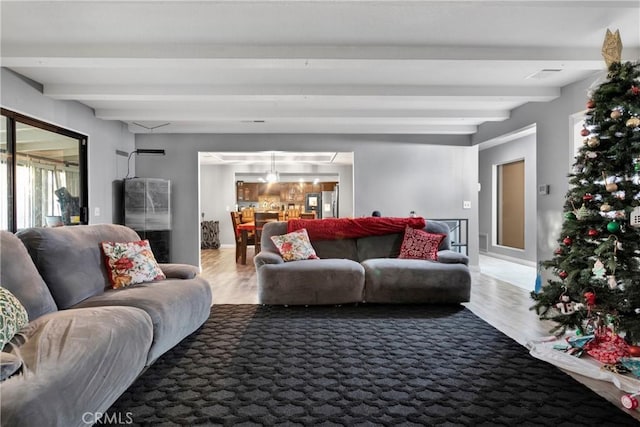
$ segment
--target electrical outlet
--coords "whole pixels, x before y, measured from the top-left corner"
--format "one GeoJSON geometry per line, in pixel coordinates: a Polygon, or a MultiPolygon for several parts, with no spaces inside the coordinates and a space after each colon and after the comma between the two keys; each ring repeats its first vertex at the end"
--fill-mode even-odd
{"type": "Polygon", "coordinates": [[[94,216],[97,217],[101,215],[101,211],[99,207],[95,207],[94,210],[94,216]]]}
{"type": "Polygon", "coordinates": [[[471,201],[463,201],[463,208],[466,209],[471,209],[471,201]]]}

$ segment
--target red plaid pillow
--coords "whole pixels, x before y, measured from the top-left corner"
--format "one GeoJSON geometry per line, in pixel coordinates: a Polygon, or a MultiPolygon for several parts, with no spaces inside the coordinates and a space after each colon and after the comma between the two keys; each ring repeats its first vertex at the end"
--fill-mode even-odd
{"type": "Polygon", "coordinates": [[[399,258],[406,259],[420,259],[437,261],[438,257],[438,249],[441,242],[446,236],[443,234],[439,234],[429,233],[423,230],[406,227],[403,242],[401,246],[399,258]]]}

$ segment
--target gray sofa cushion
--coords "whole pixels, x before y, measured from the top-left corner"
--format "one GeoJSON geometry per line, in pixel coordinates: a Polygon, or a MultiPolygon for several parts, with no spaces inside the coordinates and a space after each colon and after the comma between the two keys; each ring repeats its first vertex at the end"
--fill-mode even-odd
{"type": "Polygon", "coordinates": [[[211,289],[207,281],[200,277],[188,280],[170,279],[155,282],[132,285],[123,289],[108,289],[102,294],[91,297],[76,305],[74,308],[106,306],[127,306],[134,307],[144,310],[151,318],[153,325],[153,343],[147,358],[147,365],[151,364],[160,356],[202,325],[209,315],[212,301],[211,289]]]}
{"type": "Polygon", "coordinates": [[[311,243],[315,250],[318,257],[326,259],[333,258],[339,259],[339,258],[352,260],[354,261],[358,261],[358,251],[355,239],[339,239],[337,240],[322,240],[312,241],[311,243]]]}
{"type": "Polygon", "coordinates": [[[48,286],[59,309],[65,309],[73,306],[83,300],[92,296],[101,294],[109,284],[108,277],[105,269],[100,245],[101,241],[110,241],[123,242],[140,240],[138,234],[131,229],[120,225],[108,224],[84,225],[68,227],[44,228],[31,228],[15,234],[22,240],[42,277],[48,286]]]}
{"type": "Polygon", "coordinates": [[[257,270],[258,280],[258,299],[261,304],[283,304],[300,305],[323,304],[339,304],[357,302],[362,300],[364,288],[364,271],[362,266],[357,262],[345,259],[320,259],[312,260],[295,261],[276,264],[264,264],[257,270]]]}
{"type": "Polygon", "coordinates": [[[395,233],[386,235],[365,237],[357,239],[358,260],[362,261],[373,258],[396,258],[400,255],[400,250],[403,240],[403,233],[395,233]]]}
{"type": "Polygon", "coordinates": [[[42,316],[30,323],[7,345],[8,350],[23,360],[23,368],[2,383],[2,398],[0,402],[3,426],[80,426],[91,425],[95,420],[92,414],[106,411],[133,382],[143,370],[152,339],[152,327],[150,318],[144,311],[129,307],[104,307],[88,309],[59,311],[42,316]]]}
{"type": "Polygon", "coordinates": [[[456,304],[469,301],[471,277],[468,267],[464,264],[444,264],[432,261],[408,259],[370,259],[362,262],[366,278],[365,301],[373,303],[417,303],[456,304]]]}
{"type": "Polygon", "coordinates": [[[8,289],[20,301],[27,311],[30,320],[34,320],[43,315],[57,310],[53,297],[31,259],[27,250],[19,238],[7,231],[0,231],[0,285],[8,289]]]}

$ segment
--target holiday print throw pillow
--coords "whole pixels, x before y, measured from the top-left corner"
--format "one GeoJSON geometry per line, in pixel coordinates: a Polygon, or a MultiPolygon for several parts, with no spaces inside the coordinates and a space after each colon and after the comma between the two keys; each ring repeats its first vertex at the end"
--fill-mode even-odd
{"type": "Polygon", "coordinates": [[[139,241],[121,243],[117,242],[102,242],[101,244],[104,255],[106,269],[113,289],[123,288],[133,284],[148,282],[156,280],[161,280],[166,278],[162,271],[159,267],[151,250],[148,239],[139,241]]]}
{"type": "Polygon", "coordinates": [[[3,287],[0,287],[0,351],[4,347],[6,343],[10,341],[17,332],[28,323],[28,314],[25,308],[15,296],[10,291],[3,287]]]}
{"type": "Polygon", "coordinates": [[[445,237],[445,234],[439,234],[429,233],[423,230],[406,227],[403,242],[401,246],[399,258],[404,259],[417,259],[437,261],[438,257],[438,249],[440,244],[445,237]]]}
{"type": "Polygon", "coordinates": [[[313,259],[318,259],[318,258],[308,236],[307,230],[304,228],[284,235],[276,236],[271,236],[271,239],[277,248],[284,261],[291,261],[313,259]]]}

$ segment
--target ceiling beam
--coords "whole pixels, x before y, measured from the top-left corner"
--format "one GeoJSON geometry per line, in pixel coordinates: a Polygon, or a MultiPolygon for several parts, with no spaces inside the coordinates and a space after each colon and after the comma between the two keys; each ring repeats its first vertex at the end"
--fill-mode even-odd
{"type": "MultiPolygon", "coordinates": [[[[361,64],[366,67],[382,65],[388,61],[401,61],[406,65],[424,66],[428,62],[454,61],[501,61],[531,63],[537,61],[556,61],[568,67],[602,69],[604,64],[599,50],[590,47],[508,46],[502,47],[480,46],[382,46],[360,45],[327,46],[309,45],[190,45],[163,43],[159,44],[75,44],[55,45],[44,42],[37,44],[20,44],[2,43],[3,66],[10,67],[66,68],[154,68],[163,67],[190,69],[195,66],[206,68],[267,68],[312,69],[351,67],[361,64]]],[[[625,47],[624,56],[636,57],[640,49],[625,47]]]]}
{"type": "Polygon", "coordinates": [[[306,85],[302,86],[290,85],[134,85],[85,85],[63,84],[44,84],[44,95],[60,100],[153,101],[175,101],[234,100],[246,101],[271,100],[302,100],[338,97],[353,97],[391,99],[395,97],[401,97],[410,99],[429,98],[448,100],[455,98],[467,99],[472,98],[487,100],[503,100],[507,98],[526,98],[536,101],[548,101],[560,96],[560,89],[553,87],[455,86],[374,85],[306,85]]]}
{"type": "MultiPolygon", "coordinates": [[[[243,124],[228,122],[206,122],[172,123],[164,127],[162,133],[235,133],[258,134],[262,133],[303,134],[392,134],[404,135],[419,134],[425,135],[429,134],[440,135],[472,135],[478,130],[476,125],[435,125],[405,124],[393,125],[377,122],[364,124],[323,122],[310,124],[300,120],[290,122],[282,123],[271,122],[243,124]]],[[[153,131],[130,123],[128,129],[134,133],[153,133],[153,131]]]]}
{"type": "Polygon", "coordinates": [[[510,118],[510,113],[506,110],[459,110],[434,109],[396,110],[390,109],[370,110],[356,109],[352,110],[316,109],[258,109],[254,108],[230,110],[226,109],[211,109],[203,108],[191,110],[182,109],[178,111],[169,108],[159,110],[137,109],[95,109],[96,117],[106,120],[137,121],[252,121],[259,119],[267,121],[281,121],[287,119],[301,119],[309,121],[315,121],[350,122],[383,121],[387,123],[416,123],[451,124],[480,123],[486,121],[501,121],[510,118]]]}

